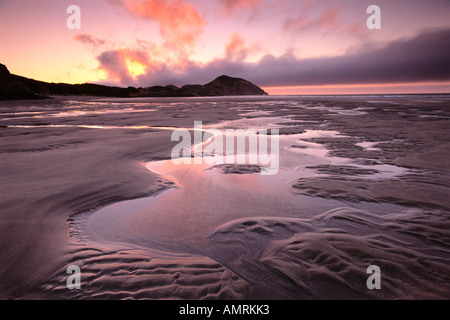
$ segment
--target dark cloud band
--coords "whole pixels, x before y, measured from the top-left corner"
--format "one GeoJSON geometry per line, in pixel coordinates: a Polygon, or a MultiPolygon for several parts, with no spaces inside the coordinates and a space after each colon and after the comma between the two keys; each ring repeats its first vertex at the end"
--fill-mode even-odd
{"type": "MultiPolygon", "coordinates": [[[[394,41],[377,48],[362,48],[342,56],[308,59],[299,59],[289,53],[279,57],[267,56],[256,63],[247,63],[234,60],[218,59],[202,66],[192,62],[183,66],[182,72],[172,66],[161,65],[151,68],[147,74],[142,75],[132,83],[125,83],[131,80],[126,74],[122,78],[123,84],[128,85],[148,86],[158,84],[168,84],[205,83],[215,76],[223,74],[245,78],[261,86],[286,86],[319,85],[406,83],[411,82],[436,81],[450,80],[450,29],[423,32],[412,38],[394,41]]],[[[104,69],[115,69],[121,64],[112,63],[102,55],[98,59],[104,69]]]]}

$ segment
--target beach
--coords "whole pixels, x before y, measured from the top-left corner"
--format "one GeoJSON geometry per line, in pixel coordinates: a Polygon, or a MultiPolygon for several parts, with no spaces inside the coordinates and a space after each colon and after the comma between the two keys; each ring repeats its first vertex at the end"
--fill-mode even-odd
{"type": "Polygon", "coordinates": [[[446,95],[373,95],[369,96],[286,96],[183,98],[126,98],[58,97],[48,101],[0,101],[0,299],[322,299],[450,299],[450,166],[450,97],[446,95]],[[205,135],[209,130],[278,130],[279,160],[276,174],[263,176],[264,167],[257,165],[174,164],[170,154],[178,142],[172,139],[173,131],[183,129],[193,133],[195,121],[202,121],[205,135]],[[381,290],[370,290],[367,286],[367,268],[373,264],[381,268],[381,290]],[[69,290],[67,267],[77,265],[81,271],[81,289],[69,290]]]}

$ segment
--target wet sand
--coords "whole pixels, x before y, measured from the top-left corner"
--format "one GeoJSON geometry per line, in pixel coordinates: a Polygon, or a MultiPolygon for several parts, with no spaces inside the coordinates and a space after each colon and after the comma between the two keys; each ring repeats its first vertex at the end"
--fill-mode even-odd
{"type": "Polygon", "coordinates": [[[0,236],[0,299],[379,299],[450,298],[449,146],[450,100],[448,96],[263,97],[180,99],[128,99],[58,98],[52,101],[0,102],[1,197],[0,236]],[[169,159],[175,143],[170,140],[174,128],[192,128],[194,121],[203,121],[205,128],[278,128],[280,132],[280,170],[276,176],[261,176],[259,166],[173,165],[169,159]],[[382,271],[382,289],[371,291],[366,288],[366,267],[378,264],[382,271]],[[74,263],[82,269],[82,290],[68,290],[66,268],[74,263]]]}

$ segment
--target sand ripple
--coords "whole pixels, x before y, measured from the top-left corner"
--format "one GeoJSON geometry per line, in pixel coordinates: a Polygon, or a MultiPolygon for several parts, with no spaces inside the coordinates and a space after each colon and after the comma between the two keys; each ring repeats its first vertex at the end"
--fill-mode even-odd
{"type": "Polygon", "coordinates": [[[80,267],[81,271],[81,290],[68,290],[66,284],[68,276],[65,269],[59,270],[50,281],[33,293],[39,296],[43,294],[54,299],[87,299],[91,300],[118,299],[168,299],[172,300],[183,299],[242,299],[246,289],[244,281],[215,261],[205,257],[183,256],[178,256],[162,253],[150,253],[145,250],[134,249],[114,250],[96,247],[89,247],[83,246],[74,254],[71,263],[80,267]]]}
{"type": "Polygon", "coordinates": [[[359,210],[340,208],[311,219],[247,219],[235,221],[223,226],[215,231],[209,238],[217,245],[213,251],[218,260],[227,260],[229,267],[255,286],[252,296],[259,298],[342,299],[365,299],[374,298],[387,299],[450,298],[450,250],[448,246],[450,238],[450,223],[445,219],[445,215],[418,210],[414,210],[382,216],[359,210]],[[378,265],[381,269],[382,290],[369,290],[366,285],[367,278],[366,269],[371,265],[378,265]],[[273,282],[277,284],[277,293],[272,288],[273,282]]]}

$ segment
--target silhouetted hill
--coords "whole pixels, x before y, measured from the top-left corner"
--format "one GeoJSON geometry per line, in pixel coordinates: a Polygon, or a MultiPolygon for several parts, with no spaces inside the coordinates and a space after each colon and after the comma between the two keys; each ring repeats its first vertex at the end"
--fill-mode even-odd
{"type": "Polygon", "coordinates": [[[222,75],[211,82],[201,87],[198,91],[198,95],[203,96],[219,96],[242,95],[267,95],[267,93],[257,86],[250,82],[246,80],[238,78],[234,78],[224,75],[222,75]]]}
{"type": "Polygon", "coordinates": [[[0,64],[0,100],[23,99],[33,99],[44,98],[36,94],[25,84],[21,80],[16,78],[16,76],[12,75],[4,64],[0,64]]]}
{"type": "Polygon", "coordinates": [[[41,99],[53,95],[60,95],[118,97],[180,97],[213,96],[248,95],[268,95],[262,89],[246,80],[227,76],[220,76],[210,83],[203,85],[185,85],[180,88],[173,85],[161,86],[156,86],[145,88],[136,88],[132,87],[124,88],[107,86],[95,84],[79,84],[49,83],[11,74],[3,64],[0,64],[0,100],[11,99],[41,99]]]}
{"type": "Polygon", "coordinates": [[[83,84],[50,83],[35,80],[19,76],[12,76],[18,81],[24,84],[32,91],[41,95],[79,95],[94,96],[117,97],[129,97],[132,92],[137,92],[137,89],[133,87],[123,88],[117,87],[113,87],[87,83],[83,84]]]}
{"type": "Polygon", "coordinates": [[[174,85],[166,85],[165,88],[173,90],[173,91],[177,90],[181,89],[180,88],[174,85]]]}
{"type": "Polygon", "coordinates": [[[163,87],[161,86],[157,86],[139,89],[136,96],[147,97],[174,97],[217,96],[232,96],[255,95],[268,95],[267,93],[257,86],[246,80],[238,78],[234,78],[224,75],[222,75],[206,85],[185,85],[180,88],[171,85],[163,87]]]}

